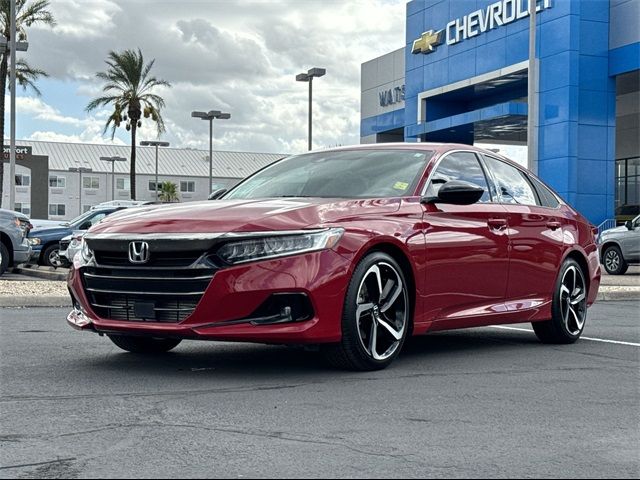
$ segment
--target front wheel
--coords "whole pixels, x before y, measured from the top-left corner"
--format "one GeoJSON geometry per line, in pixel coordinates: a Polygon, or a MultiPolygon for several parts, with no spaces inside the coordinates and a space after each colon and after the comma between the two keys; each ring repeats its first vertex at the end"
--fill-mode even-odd
{"type": "Polygon", "coordinates": [[[49,246],[43,251],[41,259],[41,264],[45,266],[57,268],[65,266],[64,260],[60,257],[59,252],[59,246],[55,244],[49,246]]]}
{"type": "Polygon", "coordinates": [[[383,252],[375,252],[366,256],[357,266],[350,282],[345,298],[342,321],[342,341],[338,344],[324,347],[324,354],[330,364],[341,369],[368,371],[386,368],[398,356],[410,329],[411,308],[407,282],[402,269],[393,258],[383,252]]]}
{"type": "Polygon", "coordinates": [[[587,315],[587,282],[580,266],[575,260],[569,259],[562,266],[557,282],[552,304],[552,320],[532,323],[533,329],[539,340],[544,343],[561,344],[571,344],[579,339],[584,329],[587,315]]]}
{"type": "Polygon", "coordinates": [[[171,350],[181,343],[181,339],[160,339],[145,337],[141,337],[118,335],[109,335],[109,338],[115,345],[124,350],[132,353],[145,354],[156,354],[165,353],[171,350]]]}
{"type": "Polygon", "coordinates": [[[0,275],[2,275],[7,269],[9,265],[10,261],[9,255],[9,251],[5,244],[0,241],[0,275]]]}

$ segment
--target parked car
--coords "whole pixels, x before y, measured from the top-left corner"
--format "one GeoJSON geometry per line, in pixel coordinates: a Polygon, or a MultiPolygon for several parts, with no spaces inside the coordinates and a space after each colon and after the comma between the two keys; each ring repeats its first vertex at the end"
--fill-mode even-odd
{"type": "Polygon", "coordinates": [[[356,371],[385,368],[398,356],[407,337],[432,331],[530,321],[538,338],[545,343],[574,343],[584,330],[588,307],[595,301],[601,278],[595,227],[528,171],[496,153],[464,145],[417,143],[369,145],[314,152],[282,159],[242,181],[219,199],[114,214],[89,230],[67,280],[74,307],[66,320],[75,328],[107,335],[119,348],[136,353],[159,353],[171,350],[185,338],[319,346],[331,364],[356,371]]]}
{"type": "Polygon", "coordinates": [[[625,225],[604,231],[600,235],[598,241],[600,247],[601,257],[601,262],[608,274],[615,275],[621,275],[627,272],[629,264],[640,264],[640,214],[632,220],[627,221],[625,225]]]}
{"type": "Polygon", "coordinates": [[[61,239],[79,230],[86,230],[95,225],[107,216],[126,207],[109,207],[101,209],[91,210],[69,222],[61,223],[51,226],[46,226],[38,227],[38,222],[29,235],[29,241],[33,250],[31,261],[35,262],[41,265],[56,267],[67,266],[66,261],[59,256],[59,243],[61,239]]]}
{"type": "Polygon", "coordinates": [[[59,255],[63,260],[68,265],[72,264],[75,256],[80,251],[83,237],[86,231],[76,231],[61,240],[59,246],[59,255]]]}
{"type": "Polygon", "coordinates": [[[4,274],[9,267],[28,261],[31,255],[31,248],[26,238],[31,226],[28,218],[23,214],[8,210],[0,209],[0,275],[4,274]]]}

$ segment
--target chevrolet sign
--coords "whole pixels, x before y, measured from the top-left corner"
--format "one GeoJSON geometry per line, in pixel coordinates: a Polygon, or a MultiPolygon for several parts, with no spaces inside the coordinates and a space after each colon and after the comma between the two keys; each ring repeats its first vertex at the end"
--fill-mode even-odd
{"type": "Polygon", "coordinates": [[[414,41],[412,53],[416,54],[421,53],[425,54],[432,53],[438,45],[442,44],[445,35],[447,45],[453,45],[486,32],[522,19],[529,16],[529,1],[536,1],[536,12],[551,8],[551,0],[501,0],[487,6],[485,9],[477,10],[463,17],[448,22],[444,30],[436,31],[430,30],[422,34],[420,38],[414,41]]]}

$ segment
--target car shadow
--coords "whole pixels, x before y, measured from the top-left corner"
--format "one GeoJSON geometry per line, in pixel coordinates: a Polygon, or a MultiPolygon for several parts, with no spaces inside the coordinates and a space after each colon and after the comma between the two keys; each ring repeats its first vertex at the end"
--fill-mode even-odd
{"type": "MultiPolygon", "coordinates": [[[[187,375],[235,378],[285,378],[292,379],[308,377],[321,378],[325,375],[363,375],[359,373],[337,370],[328,365],[320,352],[282,346],[240,343],[235,344],[197,341],[183,343],[173,351],[160,355],[140,355],[123,352],[114,347],[107,354],[87,359],[85,365],[94,370],[100,370],[105,373],[131,374],[162,377],[168,380],[173,376],[183,377],[187,375]]],[[[482,353],[500,355],[501,350],[539,345],[533,333],[504,331],[484,329],[441,332],[412,338],[407,341],[400,356],[391,367],[383,372],[374,372],[373,375],[393,375],[403,368],[410,368],[435,361],[439,364],[461,359],[469,359],[469,364],[473,366],[473,358],[482,353]]]]}

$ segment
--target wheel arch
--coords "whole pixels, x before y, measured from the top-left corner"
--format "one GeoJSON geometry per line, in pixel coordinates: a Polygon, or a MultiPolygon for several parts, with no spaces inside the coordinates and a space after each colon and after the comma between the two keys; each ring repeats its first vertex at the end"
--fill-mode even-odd
{"type": "Polygon", "coordinates": [[[577,262],[582,272],[584,277],[587,284],[587,291],[589,290],[591,282],[591,277],[588,263],[587,258],[583,252],[574,249],[568,252],[563,262],[569,259],[572,259],[577,262]]]}
{"type": "Polygon", "coordinates": [[[612,239],[613,240],[608,240],[603,243],[600,248],[600,261],[602,262],[604,258],[604,252],[610,247],[614,246],[619,248],[622,254],[622,249],[620,244],[616,241],[612,239]]]}

